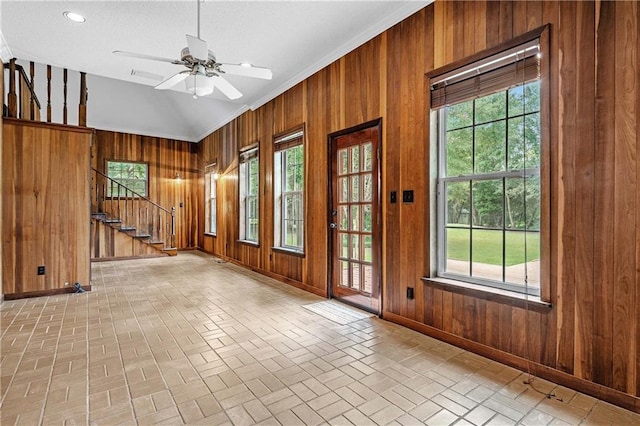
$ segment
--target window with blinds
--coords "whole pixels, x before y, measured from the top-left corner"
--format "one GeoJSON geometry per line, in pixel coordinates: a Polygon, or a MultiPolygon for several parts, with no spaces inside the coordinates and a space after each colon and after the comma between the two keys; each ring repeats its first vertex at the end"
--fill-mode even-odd
{"type": "Polygon", "coordinates": [[[240,240],[257,244],[259,233],[259,157],[258,146],[239,152],[239,198],[240,214],[239,221],[240,227],[239,232],[240,240]]]}
{"type": "Polygon", "coordinates": [[[300,252],[304,251],[304,131],[302,125],[301,127],[274,137],[274,244],[276,248],[300,252]]]}
{"type": "Polygon", "coordinates": [[[430,74],[430,105],[438,126],[437,231],[437,276],[537,296],[541,296],[542,220],[547,211],[541,203],[543,190],[541,172],[544,159],[542,155],[542,71],[546,65],[540,37],[536,37],[441,73],[430,74]]]}

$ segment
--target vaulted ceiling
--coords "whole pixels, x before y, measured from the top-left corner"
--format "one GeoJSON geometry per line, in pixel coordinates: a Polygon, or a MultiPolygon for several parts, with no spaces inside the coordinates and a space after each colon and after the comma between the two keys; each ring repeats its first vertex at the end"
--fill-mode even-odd
{"type": "MultiPolygon", "coordinates": [[[[263,80],[231,75],[224,76],[244,95],[233,102],[217,90],[211,95],[194,100],[181,83],[172,90],[159,91],[153,88],[159,81],[184,69],[181,65],[113,55],[115,49],[178,60],[182,48],[186,46],[185,34],[197,35],[197,0],[171,1],[22,1],[0,0],[0,32],[14,58],[88,73],[89,100],[88,109],[88,125],[96,128],[172,138],[196,142],[250,108],[256,108],[423,7],[432,1],[225,1],[207,0],[200,3],[201,25],[200,38],[206,41],[219,62],[237,64],[246,62],[272,69],[272,80],[263,80]],[[71,22],[62,15],[66,11],[78,12],[87,19],[84,23],[71,22]]],[[[46,99],[46,87],[36,79],[36,88],[41,99],[46,99]]],[[[39,66],[36,73],[43,79],[44,66],[39,66]]],[[[54,78],[62,71],[54,70],[54,78]]]]}

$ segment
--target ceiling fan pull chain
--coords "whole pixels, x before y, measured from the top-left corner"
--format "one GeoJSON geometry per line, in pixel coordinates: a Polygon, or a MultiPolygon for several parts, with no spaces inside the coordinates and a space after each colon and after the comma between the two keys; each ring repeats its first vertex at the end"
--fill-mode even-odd
{"type": "Polygon", "coordinates": [[[197,4],[197,36],[200,40],[200,0],[196,0],[197,4]]]}

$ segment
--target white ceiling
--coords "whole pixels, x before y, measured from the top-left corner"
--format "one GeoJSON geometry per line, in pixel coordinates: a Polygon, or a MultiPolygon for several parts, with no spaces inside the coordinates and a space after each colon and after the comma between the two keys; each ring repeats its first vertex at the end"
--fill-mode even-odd
{"type": "MultiPolygon", "coordinates": [[[[225,77],[245,95],[236,101],[230,101],[216,90],[211,96],[194,99],[185,91],[154,91],[157,80],[130,75],[133,69],[168,77],[185,68],[178,65],[113,55],[113,49],[178,59],[182,48],[186,46],[185,34],[197,35],[196,0],[170,1],[22,1],[0,0],[0,42],[3,35],[13,56],[22,60],[87,72],[89,92],[88,125],[97,128],[192,141],[196,142],[250,108],[255,109],[373,37],[427,5],[433,1],[228,1],[206,0],[201,3],[201,38],[207,41],[219,62],[236,63],[247,62],[273,70],[273,79],[269,81],[229,75],[225,77]],[[62,14],[66,10],[82,13],[88,21],[80,25],[67,20],[62,14]]],[[[36,84],[41,102],[46,100],[44,81],[36,84]]],[[[36,74],[44,80],[44,67],[38,67],[36,74]]]]}

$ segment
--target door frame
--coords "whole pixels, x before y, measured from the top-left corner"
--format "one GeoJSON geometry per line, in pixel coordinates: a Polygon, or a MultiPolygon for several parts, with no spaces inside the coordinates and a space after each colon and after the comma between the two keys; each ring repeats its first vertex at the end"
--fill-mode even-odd
{"type": "Polygon", "coordinates": [[[327,295],[329,299],[335,298],[342,302],[370,312],[382,318],[383,306],[383,295],[382,280],[383,276],[382,253],[384,234],[384,221],[382,215],[382,148],[383,134],[382,117],[327,134],[328,164],[328,193],[329,207],[327,213],[328,246],[327,255],[328,284],[327,295]],[[334,261],[333,257],[334,245],[334,241],[337,233],[332,230],[329,225],[334,219],[332,215],[333,199],[333,165],[335,160],[332,148],[334,140],[345,135],[367,129],[373,127],[378,127],[377,154],[377,202],[375,206],[379,229],[379,236],[378,241],[374,241],[375,248],[373,251],[374,262],[377,266],[377,275],[374,279],[373,285],[377,284],[379,294],[378,307],[377,311],[371,308],[358,305],[348,300],[342,299],[333,295],[333,273],[334,261]]]}

